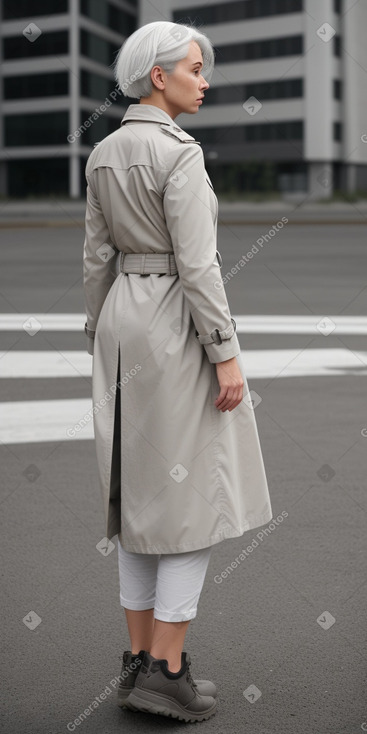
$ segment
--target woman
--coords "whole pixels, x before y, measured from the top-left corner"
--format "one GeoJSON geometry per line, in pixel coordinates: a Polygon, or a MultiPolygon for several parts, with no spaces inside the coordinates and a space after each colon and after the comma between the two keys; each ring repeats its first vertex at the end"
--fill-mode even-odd
{"type": "Polygon", "coordinates": [[[100,142],[90,154],[86,168],[87,189],[86,234],[84,246],[84,286],[89,354],[93,354],[93,391],[96,452],[106,515],[106,536],[110,539],[117,533],[121,604],[124,608],[132,647],[124,653],[118,700],[119,706],[172,716],[189,722],[207,719],[216,711],[216,686],[210,681],[193,681],[190,671],[190,656],[182,650],[187,627],[196,612],[213,545],[269,522],[272,512],[254,413],[240,356],[240,348],[220,275],[220,256],[216,248],[218,203],[205,167],[201,145],[173,121],[181,113],[197,114],[213,69],[214,53],[208,38],[193,27],[155,21],[138,29],[122,45],[113,70],[123,94],[140,100],[129,106],[118,129],[100,142]]]}

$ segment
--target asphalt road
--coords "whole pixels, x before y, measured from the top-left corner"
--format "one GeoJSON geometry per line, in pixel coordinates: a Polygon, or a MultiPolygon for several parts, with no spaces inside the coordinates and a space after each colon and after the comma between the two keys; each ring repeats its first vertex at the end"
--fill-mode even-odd
{"type": "MultiPolygon", "coordinates": [[[[296,376],[248,377],[249,387],[262,397],[256,415],[274,513],[274,522],[214,546],[196,617],[189,625],[184,648],[191,654],[193,677],[213,679],[219,689],[217,715],[197,725],[203,732],[243,734],[352,734],[367,730],[366,681],[366,459],[367,437],[366,388],[366,335],[352,333],[353,317],[349,333],[296,333],[279,333],[270,326],[267,333],[239,333],[245,366],[246,352],[256,354],[257,364],[289,349],[321,359],[322,350],[343,350],[353,363],[322,374],[301,373],[296,376]],[[242,550],[246,558],[235,562],[242,550]]],[[[115,677],[120,674],[122,653],[130,648],[127,627],[119,599],[116,547],[106,556],[95,548],[104,535],[104,516],[97,478],[93,440],[53,440],[5,442],[1,448],[1,535],[3,598],[2,650],[3,680],[3,731],[9,734],[66,734],[69,730],[90,734],[179,731],[186,725],[164,717],[119,710],[116,704],[115,677]],[[91,711],[82,722],[79,717],[88,707],[91,711]]],[[[229,278],[226,289],[232,315],[363,316],[367,313],[366,228],[352,224],[297,224],[289,222],[260,246],[259,251],[229,278]]],[[[77,216],[75,226],[10,226],[1,230],[0,314],[81,314],[83,310],[81,263],[84,230],[77,216]]],[[[27,377],[27,354],[44,351],[65,354],[86,349],[82,331],[38,331],[33,337],[23,329],[1,330],[0,392],[1,411],[27,401],[29,411],[43,401],[87,399],[91,394],[91,375],[68,376],[27,377]],[[8,354],[21,363],[18,378],[1,371],[8,354]]],[[[263,211],[259,224],[235,225],[230,218],[218,228],[218,247],[223,259],[222,276],[237,263],[283,214],[263,211]]]]}

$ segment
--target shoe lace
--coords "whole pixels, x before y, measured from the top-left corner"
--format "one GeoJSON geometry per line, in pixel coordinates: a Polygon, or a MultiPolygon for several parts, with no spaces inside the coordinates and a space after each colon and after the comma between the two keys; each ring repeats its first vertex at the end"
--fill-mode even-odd
{"type": "Polygon", "coordinates": [[[192,676],[190,668],[191,662],[187,664],[187,672],[186,670],[187,675],[187,679],[190,684],[194,687],[197,688],[197,685],[192,676]]]}

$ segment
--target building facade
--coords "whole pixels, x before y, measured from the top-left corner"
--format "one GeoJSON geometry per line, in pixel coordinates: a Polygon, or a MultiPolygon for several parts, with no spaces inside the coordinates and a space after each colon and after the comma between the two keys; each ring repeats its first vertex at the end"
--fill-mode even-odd
{"type": "Polygon", "coordinates": [[[0,0],[2,83],[0,91],[0,196],[21,197],[54,194],[83,198],[85,193],[84,164],[94,144],[117,128],[128,105],[139,101],[124,97],[115,85],[111,65],[123,40],[141,25],[156,20],[172,20],[179,23],[193,23],[210,37],[215,49],[215,69],[202,106],[195,115],[179,114],[177,123],[201,141],[208,169],[217,191],[275,190],[304,193],[310,198],[327,198],[335,191],[367,191],[367,45],[363,37],[367,22],[367,2],[351,0],[189,0],[188,8],[181,0],[159,0],[159,5],[146,0],[114,0],[18,0],[16,4],[0,0]]]}
{"type": "Polygon", "coordinates": [[[2,82],[0,94],[0,196],[20,197],[55,194],[79,198],[85,195],[85,163],[93,145],[118,127],[128,103],[122,94],[116,90],[111,65],[124,39],[138,27],[138,0],[55,0],[51,3],[44,0],[19,0],[15,3],[1,0],[1,50],[2,82]]]}
{"type": "MultiPolygon", "coordinates": [[[[337,189],[350,192],[367,189],[367,45],[364,38],[367,25],[367,2],[351,0],[231,0],[227,3],[208,0],[189,0],[189,6],[178,0],[160,0],[160,15],[182,23],[192,21],[208,35],[215,48],[215,69],[203,103],[195,117],[184,114],[177,118],[178,124],[196,137],[202,144],[210,174],[218,192],[232,186],[241,190],[273,188],[279,190],[304,192],[311,198],[327,198],[337,189]]],[[[148,0],[142,0],[140,19],[141,24],[156,20],[156,12],[148,0]]]]}

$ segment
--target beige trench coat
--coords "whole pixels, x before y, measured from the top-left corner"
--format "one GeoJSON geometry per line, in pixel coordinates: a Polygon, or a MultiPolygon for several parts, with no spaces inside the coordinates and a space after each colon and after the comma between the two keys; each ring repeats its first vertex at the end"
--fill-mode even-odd
{"type": "Polygon", "coordinates": [[[84,290],[89,354],[93,354],[93,389],[95,446],[106,519],[106,536],[110,539],[117,533],[124,550],[143,553],[178,553],[207,547],[267,523],[273,517],[254,411],[244,400],[232,411],[220,412],[213,404],[219,393],[215,363],[236,356],[244,381],[244,398],[248,392],[238,339],[233,327],[216,254],[218,202],[205,167],[201,144],[179,127],[167,113],[154,105],[130,104],[118,129],[96,145],[86,164],[87,194],[84,252],[84,290]],[[118,273],[119,252],[130,253],[175,253],[178,275],[118,273]],[[216,329],[228,331],[221,344],[201,343],[200,339],[216,329]]]}

